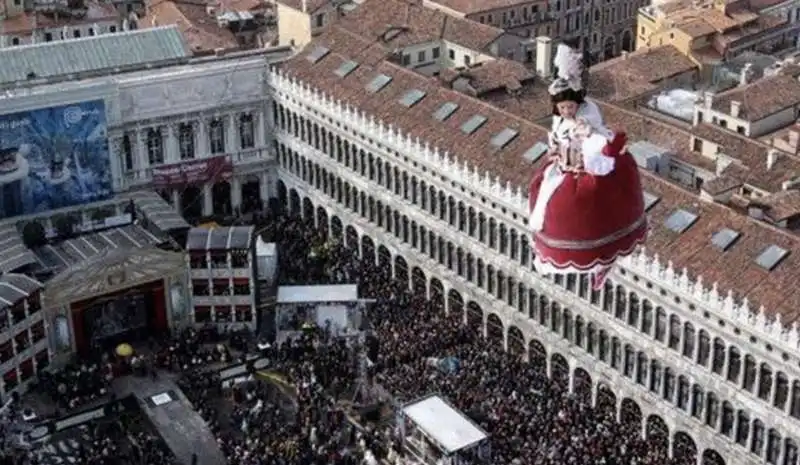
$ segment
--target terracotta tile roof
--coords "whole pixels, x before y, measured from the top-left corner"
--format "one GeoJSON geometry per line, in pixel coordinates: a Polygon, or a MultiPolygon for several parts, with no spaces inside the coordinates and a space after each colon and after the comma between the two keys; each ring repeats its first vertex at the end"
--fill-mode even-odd
{"type": "Polygon", "coordinates": [[[80,17],[61,17],[57,18],[51,15],[47,15],[40,12],[32,13],[24,13],[15,17],[2,20],[3,34],[29,34],[33,31],[34,27],[52,29],[67,26],[75,26],[89,24],[100,21],[104,21],[115,20],[119,18],[119,14],[113,5],[96,2],[87,2],[87,7],[86,14],[80,17]]]}
{"type": "Polygon", "coordinates": [[[722,194],[736,188],[742,187],[743,183],[744,182],[735,177],[724,175],[715,178],[704,183],[702,187],[702,191],[714,195],[722,194]]]}
{"type": "Polygon", "coordinates": [[[447,69],[441,71],[439,78],[446,84],[450,86],[457,86],[459,81],[466,83],[474,90],[476,95],[480,97],[489,92],[496,91],[515,91],[521,89],[526,82],[534,79],[535,73],[519,62],[498,58],[463,70],[447,69]]]}
{"type": "Polygon", "coordinates": [[[713,99],[712,108],[727,114],[731,113],[731,102],[735,101],[741,103],[739,117],[744,120],[753,122],[758,121],[780,111],[800,104],[800,81],[792,76],[779,74],[779,75],[764,77],[744,86],[739,86],[716,95],[713,99]]]}
{"type": "Polygon", "coordinates": [[[744,167],[736,174],[726,171],[726,174],[731,175],[753,186],[768,192],[777,192],[781,190],[783,183],[797,178],[800,174],[800,159],[781,150],[774,165],[768,169],[767,164],[767,155],[772,147],[762,142],[741,135],[714,125],[704,123],[696,126],[692,129],[692,134],[702,140],[711,142],[719,146],[721,153],[736,160],[744,167]]]}
{"type": "Polygon", "coordinates": [[[342,22],[343,27],[371,41],[379,41],[388,49],[393,50],[419,44],[442,40],[454,43],[476,51],[488,51],[488,47],[504,34],[502,30],[465,19],[452,17],[440,11],[425,7],[412,1],[400,0],[367,0],[347,16],[347,20],[342,22]]]}
{"type": "MultiPolygon", "coordinates": [[[[521,189],[526,189],[534,167],[523,160],[522,155],[537,142],[546,140],[545,128],[491,104],[442,87],[438,82],[386,61],[378,61],[373,65],[363,64],[342,79],[335,72],[341,64],[358,57],[332,52],[315,64],[305,57],[311,48],[280,65],[283,72],[335,99],[362,111],[414,138],[456,156],[459,161],[521,189]],[[492,136],[507,127],[519,131],[519,135],[503,149],[495,150],[489,143],[492,136]],[[448,119],[440,123],[432,117],[432,113],[445,102],[456,102],[460,108],[448,119]],[[470,136],[459,130],[461,125],[476,113],[486,117],[488,121],[470,136]],[[427,94],[420,102],[410,108],[400,105],[397,101],[410,89],[420,89],[427,94]],[[380,73],[391,76],[392,80],[386,87],[374,94],[365,91],[365,85],[380,73]]],[[[748,298],[752,309],[764,304],[768,313],[781,313],[784,323],[796,320],[800,311],[800,290],[795,286],[800,277],[800,237],[747,217],[727,206],[701,201],[698,196],[648,172],[642,172],[644,190],[660,199],[650,212],[652,230],[646,246],[650,254],[658,254],[662,263],[671,262],[677,271],[686,268],[693,279],[701,275],[706,286],[718,281],[720,292],[735,291],[737,299],[748,298]],[[664,228],[664,221],[679,207],[699,215],[697,222],[681,235],[664,228]],[[789,256],[769,272],[754,261],[769,245],[776,245],[790,251],[789,256]],[[742,235],[726,252],[712,246],[710,240],[713,233],[729,227],[742,235]]],[[[689,133],[650,118],[635,117],[635,113],[607,104],[600,105],[611,125],[618,125],[629,132],[634,140],[639,138],[679,150],[689,144],[689,133]]],[[[369,49],[369,41],[351,42],[355,56],[369,49]]]]}
{"type": "Polygon", "coordinates": [[[589,92],[594,96],[603,100],[619,102],[638,97],[658,89],[660,84],[671,78],[698,70],[697,65],[674,47],[669,45],[654,48],[641,50],[597,64],[590,69],[589,92]]]}
{"type": "Polygon", "coordinates": [[[800,191],[796,190],[789,190],[775,193],[760,199],[754,203],[766,209],[765,213],[772,221],[777,222],[783,221],[800,215],[800,191]]]}
{"type": "Polygon", "coordinates": [[[219,26],[215,17],[209,15],[206,9],[207,3],[201,0],[158,0],[147,3],[147,13],[141,22],[145,26],[162,26],[176,23],[193,52],[207,52],[219,49],[230,50],[239,48],[239,44],[235,36],[229,29],[219,26]]]}
{"type": "Polygon", "coordinates": [[[427,0],[431,3],[437,4],[454,11],[467,15],[478,14],[484,12],[488,12],[496,9],[507,8],[535,3],[542,3],[529,0],[427,0]]]}
{"type": "Polygon", "coordinates": [[[308,14],[312,14],[326,5],[333,2],[330,0],[278,0],[279,4],[289,7],[298,11],[303,11],[305,5],[305,10],[308,14]]]}

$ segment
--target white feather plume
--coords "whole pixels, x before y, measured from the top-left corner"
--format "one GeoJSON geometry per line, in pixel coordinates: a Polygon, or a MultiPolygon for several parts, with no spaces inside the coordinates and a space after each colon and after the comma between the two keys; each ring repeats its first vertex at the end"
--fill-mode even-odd
{"type": "Polygon", "coordinates": [[[570,87],[574,90],[582,90],[582,76],[584,68],[581,53],[562,43],[557,46],[556,54],[552,64],[558,69],[557,77],[569,83],[570,87]]]}

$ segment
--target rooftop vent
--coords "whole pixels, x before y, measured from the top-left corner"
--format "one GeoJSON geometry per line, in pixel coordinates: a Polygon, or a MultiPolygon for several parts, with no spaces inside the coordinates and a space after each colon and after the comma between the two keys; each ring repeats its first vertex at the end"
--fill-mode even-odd
{"type": "Polygon", "coordinates": [[[328,48],[320,46],[316,46],[307,56],[308,61],[315,64],[330,53],[330,51],[328,48]]]}
{"type": "Polygon", "coordinates": [[[739,232],[728,228],[725,228],[720,230],[713,235],[711,239],[713,246],[722,251],[727,251],[738,239],[742,235],[739,232]]]}
{"type": "Polygon", "coordinates": [[[355,70],[359,65],[356,61],[346,61],[341,64],[337,69],[335,73],[338,77],[343,78],[347,76],[355,70]]]}
{"type": "Polygon", "coordinates": [[[464,134],[469,135],[473,134],[476,131],[482,126],[484,125],[487,120],[486,116],[479,115],[475,115],[462,124],[460,129],[464,134]]]}
{"type": "Polygon", "coordinates": [[[377,93],[385,87],[392,81],[392,77],[384,74],[380,74],[371,81],[366,85],[366,90],[371,93],[377,93]]]}
{"type": "Polygon", "coordinates": [[[772,271],[784,259],[789,255],[789,251],[776,245],[770,245],[764,249],[760,255],[755,260],[757,265],[768,271],[772,271]]]}
{"type": "Polygon", "coordinates": [[[444,121],[450,117],[459,107],[459,105],[455,103],[451,102],[446,102],[439,107],[433,114],[434,119],[440,121],[444,121]]]}
{"type": "Polygon", "coordinates": [[[664,223],[664,226],[668,229],[676,233],[681,234],[690,228],[698,219],[698,215],[682,209],[678,209],[673,214],[668,217],[664,223]]]}
{"type": "Polygon", "coordinates": [[[543,156],[549,151],[549,147],[546,143],[542,142],[538,142],[526,151],[522,156],[525,160],[531,163],[535,163],[543,156]]]}
{"type": "Polygon", "coordinates": [[[499,150],[503,149],[507,145],[516,138],[519,133],[518,131],[510,128],[504,128],[503,130],[495,135],[491,138],[490,143],[493,147],[499,150]]]}
{"type": "Polygon", "coordinates": [[[400,101],[402,105],[408,108],[412,107],[420,101],[426,96],[426,92],[422,91],[418,89],[412,89],[404,94],[400,101]]]}
{"type": "Polygon", "coordinates": [[[645,211],[649,211],[653,207],[660,201],[660,197],[652,194],[646,191],[643,191],[644,205],[645,211]]]}

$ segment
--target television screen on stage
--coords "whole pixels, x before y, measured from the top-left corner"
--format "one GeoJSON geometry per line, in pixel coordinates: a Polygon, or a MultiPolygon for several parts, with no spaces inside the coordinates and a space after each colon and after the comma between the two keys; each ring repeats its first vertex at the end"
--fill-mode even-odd
{"type": "Polygon", "coordinates": [[[153,309],[153,297],[150,290],[137,289],[123,294],[101,298],[89,304],[83,312],[84,326],[88,340],[93,345],[103,345],[107,343],[119,343],[116,339],[131,336],[133,332],[144,330],[148,327],[151,317],[149,309],[153,309]]]}
{"type": "Polygon", "coordinates": [[[0,219],[45,211],[107,199],[112,196],[112,177],[106,129],[105,103],[101,99],[68,105],[42,108],[24,112],[0,115],[0,219]]]}

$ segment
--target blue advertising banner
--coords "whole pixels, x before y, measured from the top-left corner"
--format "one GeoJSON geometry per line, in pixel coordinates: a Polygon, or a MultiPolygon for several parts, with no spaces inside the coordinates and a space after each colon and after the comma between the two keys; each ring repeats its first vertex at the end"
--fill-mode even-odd
{"type": "Polygon", "coordinates": [[[5,115],[0,115],[0,219],[39,212],[107,199],[113,195],[104,102],[98,100],[5,115]]]}

